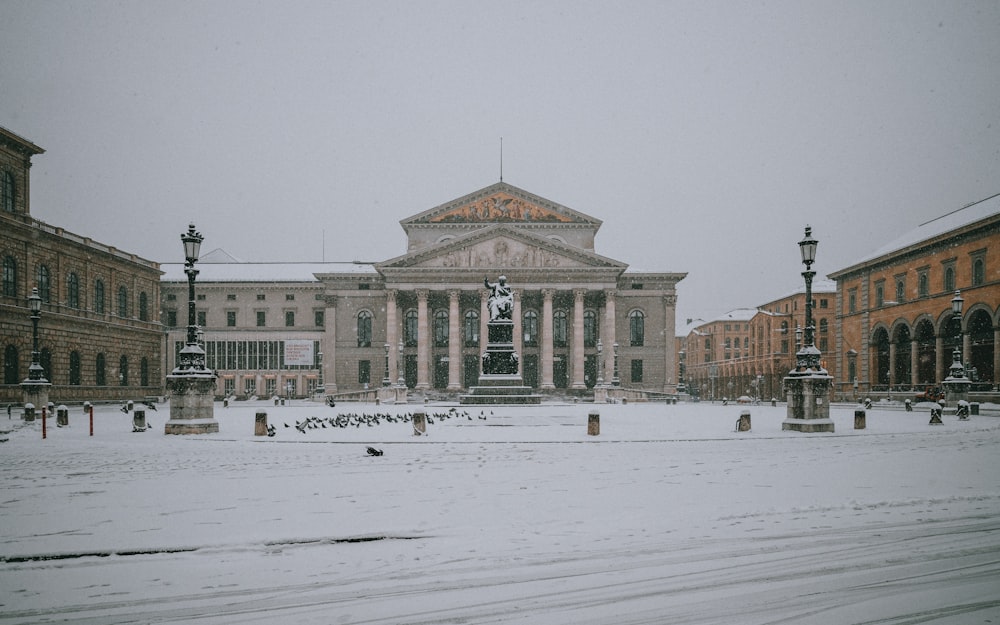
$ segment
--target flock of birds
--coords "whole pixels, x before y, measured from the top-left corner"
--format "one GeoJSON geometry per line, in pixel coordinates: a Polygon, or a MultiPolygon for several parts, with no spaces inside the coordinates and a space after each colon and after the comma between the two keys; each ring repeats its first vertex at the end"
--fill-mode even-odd
{"type": "MultiPolygon", "coordinates": [[[[414,413],[409,412],[396,415],[389,413],[357,413],[339,414],[334,417],[321,418],[317,417],[308,417],[301,422],[296,421],[294,426],[284,423],[285,428],[293,428],[304,434],[309,430],[335,428],[345,429],[351,427],[359,428],[363,426],[372,427],[387,423],[409,423],[413,421],[414,413]]],[[[467,411],[460,411],[453,407],[445,412],[424,413],[427,424],[433,424],[437,421],[444,421],[455,418],[463,418],[470,421],[474,419],[473,415],[467,411]]],[[[487,420],[486,411],[481,411],[476,418],[480,420],[487,420]]],[[[269,425],[269,436],[272,429],[269,425]]]]}

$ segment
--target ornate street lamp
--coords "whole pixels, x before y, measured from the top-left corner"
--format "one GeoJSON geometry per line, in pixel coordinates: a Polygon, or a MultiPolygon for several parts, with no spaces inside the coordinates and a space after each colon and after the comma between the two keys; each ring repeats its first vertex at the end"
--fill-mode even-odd
{"type": "Polygon", "coordinates": [[[797,354],[797,368],[816,370],[820,369],[820,358],[821,354],[814,344],[814,333],[815,329],[812,317],[812,281],[816,273],[810,269],[815,260],[818,241],[812,237],[811,227],[806,225],[804,237],[799,243],[801,259],[807,270],[801,273],[805,281],[805,305],[806,311],[804,344],[797,354]]]}
{"type": "Polygon", "coordinates": [[[28,297],[29,308],[31,312],[30,316],[33,326],[33,340],[32,359],[28,371],[28,376],[27,381],[34,383],[48,383],[44,375],[44,370],[40,363],[40,358],[38,330],[42,300],[39,294],[38,288],[34,286],[31,296],[28,297]]]}
{"type": "Polygon", "coordinates": [[[613,344],[614,355],[613,368],[614,366],[612,383],[614,387],[620,386],[618,353],[619,345],[616,341],[613,344]]]}
{"type": "Polygon", "coordinates": [[[962,362],[962,340],[961,317],[964,304],[964,299],[960,296],[960,291],[956,291],[955,296],[951,301],[951,305],[953,316],[952,318],[957,328],[956,344],[953,353],[953,361],[949,368],[949,378],[954,379],[961,379],[965,377],[964,368],[962,362]]]}
{"type": "Polygon", "coordinates": [[[178,365],[173,374],[179,374],[189,373],[193,374],[206,372],[206,364],[205,353],[198,341],[198,328],[196,324],[195,279],[199,272],[194,266],[199,257],[200,247],[204,237],[195,230],[193,222],[186,233],[181,234],[185,255],[185,272],[188,277],[189,288],[187,342],[180,352],[178,365]]]}
{"type": "Polygon", "coordinates": [[[389,358],[390,346],[389,342],[384,344],[385,360],[385,371],[384,376],[382,382],[382,387],[387,387],[391,385],[389,374],[389,358]]]}
{"type": "Polygon", "coordinates": [[[597,387],[604,387],[604,367],[605,365],[603,357],[603,345],[601,339],[598,338],[596,345],[598,356],[598,364],[599,362],[598,370],[597,387]]]}
{"type": "Polygon", "coordinates": [[[397,377],[397,386],[402,387],[406,384],[405,380],[403,362],[404,343],[403,338],[399,338],[398,343],[397,377]]]}

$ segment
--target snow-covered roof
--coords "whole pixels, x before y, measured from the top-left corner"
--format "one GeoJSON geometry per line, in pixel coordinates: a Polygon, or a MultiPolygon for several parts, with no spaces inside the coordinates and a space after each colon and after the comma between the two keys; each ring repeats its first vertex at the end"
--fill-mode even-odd
{"type": "Polygon", "coordinates": [[[857,260],[852,267],[866,263],[870,261],[933,239],[953,231],[991,217],[1000,214],[1000,193],[970,204],[924,223],[882,246],[872,253],[857,260]]]}
{"type": "Polygon", "coordinates": [[[727,312],[712,320],[713,321],[750,321],[758,312],[756,308],[738,308],[727,312]]]}
{"type": "MultiPolygon", "coordinates": [[[[814,279],[812,285],[812,291],[814,295],[820,293],[836,293],[837,289],[837,285],[836,281],[827,279],[814,279]]],[[[805,290],[804,282],[796,288],[772,300],[768,304],[786,299],[800,294],[804,294],[805,290]]]]}
{"type": "MultiPolygon", "coordinates": [[[[377,274],[371,263],[340,262],[308,262],[264,263],[200,262],[195,266],[199,272],[197,279],[200,282],[318,282],[315,274],[331,273],[350,274],[377,274]]],[[[164,272],[161,281],[165,282],[178,281],[187,281],[183,263],[161,264],[160,269],[164,272]]]]}

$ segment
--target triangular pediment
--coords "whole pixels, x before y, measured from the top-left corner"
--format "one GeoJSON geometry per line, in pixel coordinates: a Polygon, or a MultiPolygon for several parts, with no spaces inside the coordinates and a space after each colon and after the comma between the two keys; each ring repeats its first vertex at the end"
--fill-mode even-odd
{"type": "Polygon", "coordinates": [[[521,229],[511,225],[498,224],[479,229],[475,231],[378,264],[376,269],[401,268],[452,269],[557,269],[599,268],[625,270],[626,264],[521,229]]]}
{"type": "Polygon", "coordinates": [[[483,189],[423,212],[400,222],[403,226],[431,224],[478,224],[501,223],[530,224],[585,224],[596,227],[600,227],[601,221],[506,183],[500,182],[483,189]]]}

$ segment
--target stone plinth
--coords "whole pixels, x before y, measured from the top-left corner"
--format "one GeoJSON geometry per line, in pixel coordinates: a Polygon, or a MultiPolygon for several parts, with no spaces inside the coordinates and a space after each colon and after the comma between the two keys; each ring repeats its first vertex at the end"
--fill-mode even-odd
{"type": "Polygon", "coordinates": [[[964,401],[968,402],[971,383],[970,378],[949,376],[942,382],[945,392],[945,399],[944,401],[947,406],[957,406],[959,401],[964,401]]]}
{"type": "Polygon", "coordinates": [[[23,404],[34,404],[40,413],[42,407],[47,407],[49,403],[49,395],[52,384],[44,379],[41,380],[25,380],[20,384],[23,392],[23,404]]]}
{"type": "Polygon", "coordinates": [[[834,422],[830,419],[829,408],[829,388],[833,378],[823,368],[815,370],[808,369],[792,371],[784,380],[787,396],[787,407],[786,418],[782,424],[782,429],[803,432],[834,432],[834,422]]]}
{"type": "Polygon", "coordinates": [[[210,371],[206,374],[184,374],[167,376],[167,388],[170,393],[170,418],[165,427],[165,434],[198,434],[219,432],[219,423],[214,418],[214,406],[215,374],[210,371]]]}
{"type": "Polygon", "coordinates": [[[460,397],[460,403],[469,405],[541,404],[541,396],[533,393],[531,387],[524,385],[519,370],[519,358],[513,347],[513,323],[510,319],[492,320],[488,324],[488,338],[487,349],[483,356],[481,373],[477,385],[470,388],[470,393],[460,397]]]}

